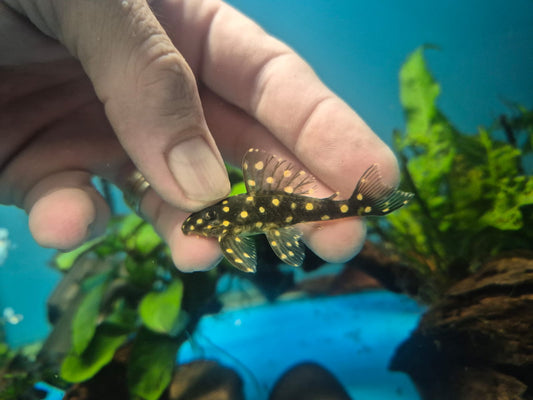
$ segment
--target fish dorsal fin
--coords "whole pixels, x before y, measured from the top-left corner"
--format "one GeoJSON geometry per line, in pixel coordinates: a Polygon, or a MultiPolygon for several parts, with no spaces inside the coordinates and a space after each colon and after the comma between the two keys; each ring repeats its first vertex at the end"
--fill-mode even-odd
{"type": "Polygon", "coordinates": [[[243,158],[242,167],[245,184],[249,194],[266,193],[275,193],[298,194],[303,195],[312,193],[314,189],[315,178],[307,172],[291,163],[276,156],[257,149],[250,149],[243,158]]]}
{"type": "Polygon", "coordinates": [[[266,236],[269,242],[271,247],[280,260],[289,265],[298,267],[302,264],[305,253],[303,244],[299,241],[302,235],[299,230],[291,226],[288,227],[271,229],[266,232],[266,236]]]}
{"type": "Polygon", "coordinates": [[[241,236],[227,235],[219,236],[219,242],[222,252],[226,258],[233,266],[242,271],[247,272],[256,272],[256,252],[254,240],[250,237],[242,235],[241,236]]]}

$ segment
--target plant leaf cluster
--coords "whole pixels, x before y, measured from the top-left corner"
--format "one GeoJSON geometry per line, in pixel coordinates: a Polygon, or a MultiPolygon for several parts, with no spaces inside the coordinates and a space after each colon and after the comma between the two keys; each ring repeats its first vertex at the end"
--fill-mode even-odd
{"type": "Polygon", "coordinates": [[[475,269],[486,259],[508,250],[532,248],[533,239],[533,176],[527,173],[526,160],[533,147],[533,113],[516,105],[514,117],[503,116],[491,129],[480,127],[475,134],[461,133],[443,114],[436,103],[441,89],[431,74],[424,58],[424,47],[420,47],[409,56],[400,71],[400,97],[406,119],[405,132],[394,132],[394,147],[399,157],[406,189],[415,193],[415,197],[409,206],[390,215],[384,220],[373,222],[373,227],[385,244],[421,273],[428,276],[430,298],[434,298],[454,280],[475,269]]]}
{"type": "Polygon", "coordinates": [[[81,299],[76,307],[71,323],[71,347],[61,365],[60,377],[69,382],[81,382],[90,379],[112,360],[117,350],[127,343],[130,347],[128,362],[128,385],[132,398],[152,400],[158,399],[171,381],[178,347],[187,337],[186,332],[193,329],[204,307],[212,298],[217,278],[216,272],[197,274],[181,274],[174,267],[167,247],[149,224],[134,214],[124,217],[116,217],[110,225],[108,233],[104,237],[91,242],[71,252],[58,255],[55,259],[55,264],[60,270],[72,272],[83,262],[93,262],[98,272],[84,278],[80,286],[81,299]]]}

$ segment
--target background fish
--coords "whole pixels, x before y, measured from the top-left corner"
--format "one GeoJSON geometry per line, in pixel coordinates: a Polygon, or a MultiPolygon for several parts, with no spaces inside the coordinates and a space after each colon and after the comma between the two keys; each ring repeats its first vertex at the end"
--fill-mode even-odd
{"type": "Polygon", "coordinates": [[[283,262],[293,266],[300,266],[304,257],[304,247],[300,240],[301,232],[293,226],[298,223],[330,220],[356,216],[385,215],[405,205],[414,195],[386,185],[382,181],[377,164],[372,165],[361,177],[351,197],[346,200],[334,200],[335,195],[322,199],[305,196],[311,193],[315,178],[300,168],[296,168],[285,160],[257,149],[250,149],[243,158],[242,167],[247,193],[229,197],[190,216],[181,227],[186,235],[194,234],[206,237],[217,237],[224,255],[232,265],[245,272],[256,272],[256,258],[255,243],[249,236],[262,233],[266,235],[272,249],[283,262]]]}

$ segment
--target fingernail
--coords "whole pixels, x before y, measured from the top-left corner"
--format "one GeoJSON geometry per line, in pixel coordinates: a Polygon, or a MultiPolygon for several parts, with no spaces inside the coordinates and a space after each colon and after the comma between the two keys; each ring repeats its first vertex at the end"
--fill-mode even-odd
{"type": "Polygon", "coordinates": [[[227,195],[230,190],[230,185],[225,168],[221,164],[219,160],[205,141],[200,137],[196,137],[180,143],[173,148],[169,154],[169,167],[179,185],[189,199],[194,200],[208,202],[217,200],[227,195]]]}

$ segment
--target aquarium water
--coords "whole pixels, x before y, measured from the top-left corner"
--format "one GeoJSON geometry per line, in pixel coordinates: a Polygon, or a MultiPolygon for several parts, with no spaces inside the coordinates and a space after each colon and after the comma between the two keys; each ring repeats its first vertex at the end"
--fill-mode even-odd
{"type": "MultiPolygon", "coordinates": [[[[483,2],[456,0],[435,3],[422,0],[365,2],[361,1],[269,1],[229,0],[231,4],[258,22],[270,33],[286,42],[306,59],[325,83],[359,113],[364,120],[390,145],[392,131],[403,126],[402,108],[398,99],[398,70],[408,54],[423,43],[434,44],[440,50],[427,52],[428,61],[444,90],[438,102],[446,115],[464,131],[474,131],[480,123],[490,124],[500,113],[507,111],[506,102],[514,102],[531,107],[533,98],[533,1],[519,0],[506,4],[493,0],[483,2]]],[[[300,361],[318,361],[336,375],[355,400],[419,399],[407,375],[389,372],[387,366],[396,348],[416,326],[422,310],[413,300],[381,290],[329,297],[286,299],[273,303],[232,306],[217,314],[204,317],[192,337],[179,351],[177,362],[186,362],[200,358],[210,358],[236,369],[244,380],[246,393],[250,400],[266,398],[268,390],[284,371],[300,361]]],[[[48,266],[55,250],[40,248],[31,237],[24,212],[13,207],[0,206],[0,322],[9,346],[17,347],[43,340],[51,329],[46,319],[46,300],[62,275],[48,266]]],[[[60,399],[62,394],[50,388],[48,399],[60,399]]]]}

